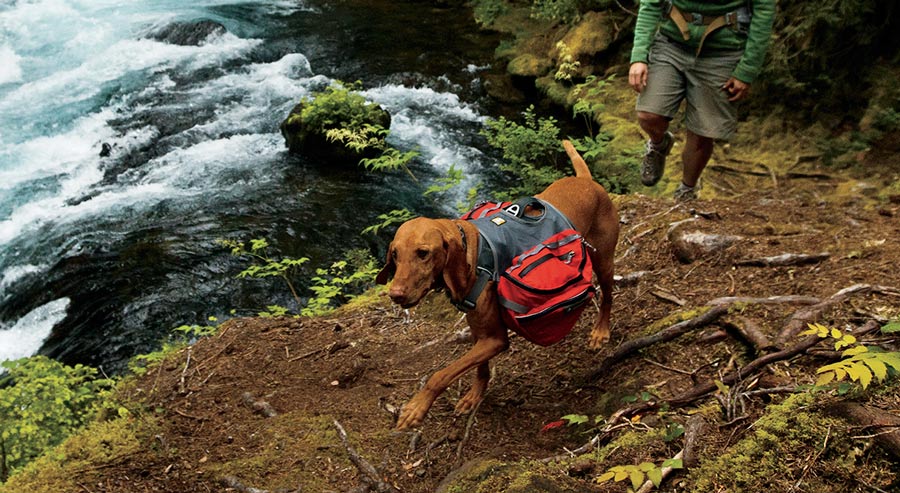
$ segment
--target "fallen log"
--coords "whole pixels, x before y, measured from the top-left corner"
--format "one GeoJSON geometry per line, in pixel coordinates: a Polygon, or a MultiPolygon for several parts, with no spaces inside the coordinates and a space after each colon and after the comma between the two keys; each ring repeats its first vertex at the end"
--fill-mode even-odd
{"type": "Polygon", "coordinates": [[[846,300],[852,295],[874,292],[895,296],[900,295],[900,291],[893,287],[881,286],[875,286],[867,284],[857,284],[840,290],[827,299],[797,311],[792,317],[774,341],[780,347],[806,329],[808,324],[815,322],[823,313],[846,300]]]}

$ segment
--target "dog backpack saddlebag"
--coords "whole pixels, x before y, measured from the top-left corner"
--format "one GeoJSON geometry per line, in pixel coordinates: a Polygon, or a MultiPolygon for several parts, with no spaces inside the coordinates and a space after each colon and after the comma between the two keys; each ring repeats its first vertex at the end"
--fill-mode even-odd
{"type": "Polygon", "coordinates": [[[511,266],[502,273],[497,284],[498,295],[502,316],[508,327],[531,342],[544,346],[556,343],[570,333],[581,313],[596,293],[592,283],[592,266],[583,238],[575,229],[566,229],[551,236],[537,245],[514,258],[511,266]]]}

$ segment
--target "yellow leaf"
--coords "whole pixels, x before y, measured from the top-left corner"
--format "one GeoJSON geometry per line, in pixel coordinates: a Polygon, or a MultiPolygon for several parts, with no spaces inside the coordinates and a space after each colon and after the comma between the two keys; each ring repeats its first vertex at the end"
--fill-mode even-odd
{"type": "Polygon", "coordinates": [[[614,478],[616,473],[611,471],[607,471],[607,472],[597,477],[595,481],[598,483],[606,482],[614,478]]]}
{"type": "Polygon", "coordinates": [[[865,390],[871,382],[872,378],[872,373],[869,368],[861,364],[859,366],[859,373],[860,377],[859,380],[865,390]]]}
{"type": "Polygon", "coordinates": [[[640,415],[636,415],[631,418],[631,422],[634,423],[640,423],[641,421],[641,417],[640,415]]]}
{"type": "Polygon", "coordinates": [[[644,462],[638,465],[638,469],[644,472],[650,471],[656,467],[654,463],[648,462],[644,462]]]}
{"type": "Polygon", "coordinates": [[[630,479],[633,487],[636,491],[641,486],[644,480],[644,473],[638,470],[633,470],[630,475],[630,479]]]}
{"type": "Polygon", "coordinates": [[[843,335],[840,330],[836,329],[837,328],[832,328],[830,333],[832,338],[836,339],[840,339],[843,335]]]}
{"type": "Polygon", "coordinates": [[[833,371],[829,371],[821,374],[818,378],[816,382],[816,386],[823,386],[828,384],[834,379],[835,375],[833,371]]]}
{"type": "Polygon", "coordinates": [[[883,381],[887,376],[887,368],[885,364],[880,360],[876,358],[866,359],[865,364],[871,369],[878,381],[883,381]]]}
{"type": "Polygon", "coordinates": [[[614,481],[617,482],[621,481],[629,477],[629,473],[628,472],[623,470],[620,470],[616,472],[614,477],[614,481]]]}

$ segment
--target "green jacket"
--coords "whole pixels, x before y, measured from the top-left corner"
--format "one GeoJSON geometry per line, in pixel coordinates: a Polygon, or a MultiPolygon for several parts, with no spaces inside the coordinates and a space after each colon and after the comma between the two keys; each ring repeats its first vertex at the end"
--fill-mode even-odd
{"type": "MultiPolygon", "coordinates": [[[[716,31],[709,35],[703,45],[703,52],[718,50],[744,50],[744,54],[733,73],[734,77],[746,83],[752,83],[761,71],[771,36],[775,10],[775,0],[673,0],[674,5],[683,12],[715,16],[734,11],[750,2],[752,10],[752,17],[747,34],[740,33],[727,26],[716,31]]],[[[686,42],[675,23],[663,13],[665,1],[659,0],[641,0],[634,32],[634,44],[631,57],[631,63],[648,61],[650,46],[657,30],[675,42],[684,44],[694,49],[698,47],[705,26],[691,25],[691,38],[686,42]]]]}

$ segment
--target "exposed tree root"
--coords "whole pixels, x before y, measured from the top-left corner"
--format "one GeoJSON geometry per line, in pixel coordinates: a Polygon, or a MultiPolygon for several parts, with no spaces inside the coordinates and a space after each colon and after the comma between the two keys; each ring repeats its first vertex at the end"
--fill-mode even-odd
{"type": "Polygon", "coordinates": [[[866,406],[853,402],[840,401],[829,404],[825,409],[827,413],[844,419],[860,427],[870,433],[856,438],[872,438],[876,444],[896,458],[900,460],[900,417],[880,409],[866,406]]]}
{"type": "Polygon", "coordinates": [[[738,266],[757,266],[764,267],[787,266],[805,265],[817,263],[830,258],[831,254],[827,252],[823,252],[818,254],[793,254],[787,253],[775,256],[763,257],[740,260],[733,262],[738,266]]]}
{"type": "Polygon", "coordinates": [[[601,376],[616,363],[641,349],[660,342],[670,341],[694,329],[711,324],[728,312],[730,305],[719,305],[694,318],[680,322],[649,336],[627,341],[617,347],[612,354],[603,360],[594,371],[589,374],[588,380],[595,380],[601,376]]]}

